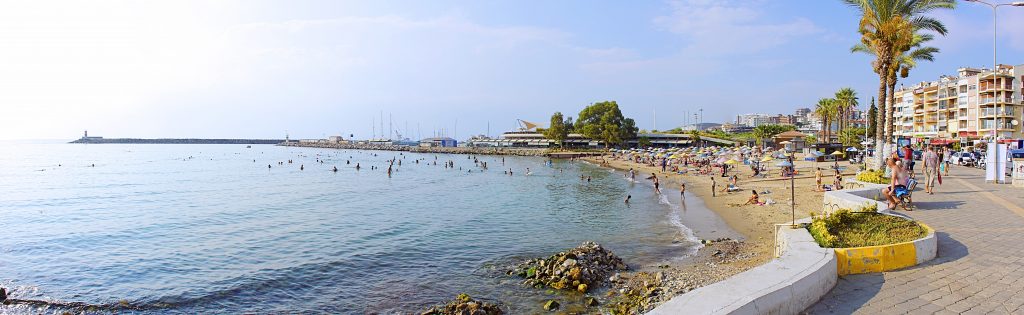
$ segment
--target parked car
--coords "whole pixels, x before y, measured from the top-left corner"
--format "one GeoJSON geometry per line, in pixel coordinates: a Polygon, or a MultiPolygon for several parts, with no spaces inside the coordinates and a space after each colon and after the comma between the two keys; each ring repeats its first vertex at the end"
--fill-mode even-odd
{"type": "Polygon", "coordinates": [[[972,166],[976,164],[975,153],[973,152],[953,152],[950,156],[950,161],[955,164],[963,166],[972,166]]]}

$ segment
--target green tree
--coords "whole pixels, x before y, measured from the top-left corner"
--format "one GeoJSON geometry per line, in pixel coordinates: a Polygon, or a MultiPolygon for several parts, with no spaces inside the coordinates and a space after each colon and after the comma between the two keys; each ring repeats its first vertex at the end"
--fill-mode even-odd
{"type": "Polygon", "coordinates": [[[694,130],[690,130],[689,133],[691,140],[697,145],[702,147],[701,141],[701,131],[695,128],[694,130]]]}
{"type": "Polygon", "coordinates": [[[627,118],[623,116],[615,101],[607,101],[592,104],[581,111],[575,124],[575,130],[587,137],[592,139],[604,141],[606,148],[615,145],[621,145],[625,140],[635,139],[638,130],[633,119],[627,118]]]}
{"type": "Polygon", "coordinates": [[[835,99],[837,103],[836,121],[837,123],[837,133],[841,134],[843,130],[849,126],[849,121],[853,112],[859,104],[857,94],[852,88],[847,87],[841,89],[835,93],[835,99]]]}
{"type": "Polygon", "coordinates": [[[868,139],[873,139],[875,136],[875,128],[878,123],[878,115],[874,97],[872,97],[869,109],[867,113],[867,117],[866,121],[868,125],[866,126],[867,130],[866,129],[868,139]]]}
{"type": "MultiPolygon", "coordinates": [[[[860,46],[876,57],[872,62],[872,68],[879,78],[878,100],[883,102],[885,110],[884,117],[885,123],[877,124],[875,136],[877,151],[876,164],[882,167],[881,159],[890,148],[893,120],[893,105],[894,95],[887,89],[891,82],[895,82],[895,74],[900,71],[897,61],[900,54],[910,50],[915,31],[920,30],[932,31],[944,36],[948,31],[940,21],[925,14],[938,9],[953,9],[956,4],[955,0],[843,0],[843,2],[857,9],[860,15],[858,32],[861,36],[860,46]]],[[[857,45],[852,51],[857,52],[857,45]]]]}
{"type": "Polygon", "coordinates": [[[545,138],[553,140],[558,144],[560,148],[564,148],[564,141],[566,140],[570,130],[566,128],[566,122],[561,112],[555,112],[551,117],[549,126],[543,133],[545,138]]]}
{"type": "Polygon", "coordinates": [[[809,144],[818,142],[817,141],[817,138],[813,135],[806,135],[804,138],[805,143],[809,144]]]}
{"type": "Polygon", "coordinates": [[[860,142],[862,137],[864,136],[865,129],[860,127],[852,127],[843,130],[839,132],[839,140],[843,145],[848,146],[852,146],[856,147],[861,148],[860,142]]]}
{"type": "Polygon", "coordinates": [[[778,134],[789,131],[795,130],[795,126],[787,125],[768,124],[766,125],[761,125],[754,128],[752,132],[752,137],[755,142],[759,146],[763,144],[763,140],[773,137],[778,134]]]}
{"type": "Polygon", "coordinates": [[[639,148],[640,147],[649,147],[651,144],[650,138],[645,136],[641,136],[637,138],[639,148]]]}
{"type": "Polygon", "coordinates": [[[814,112],[821,120],[821,135],[823,139],[819,139],[827,143],[831,142],[831,126],[837,111],[837,103],[835,99],[829,98],[822,98],[817,102],[814,112]]]}

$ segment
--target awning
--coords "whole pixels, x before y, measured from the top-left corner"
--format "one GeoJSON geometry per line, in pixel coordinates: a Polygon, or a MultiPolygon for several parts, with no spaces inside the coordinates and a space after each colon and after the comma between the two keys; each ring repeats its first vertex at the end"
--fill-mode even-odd
{"type": "Polygon", "coordinates": [[[930,144],[935,145],[946,145],[958,142],[958,141],[951,139],[947,139],[937,138],[935,139],[931,139],[930,144]]]}

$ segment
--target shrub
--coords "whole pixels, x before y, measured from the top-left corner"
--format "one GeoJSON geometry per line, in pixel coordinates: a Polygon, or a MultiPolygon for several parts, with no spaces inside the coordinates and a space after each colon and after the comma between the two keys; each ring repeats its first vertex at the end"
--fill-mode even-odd
{"type": "Polygon", "coordinates": [[[927,235],[927,231],[924,227],[913,221],[898,217],[881,214],[874,212],[853,212],[848,209],[841,209],[833,213],[813,217],[812,222],[807,228],[809,232],[820,246],[828,248],[845,248],[884,245],[912,241],[927,235]]]}
{"type": "Polygon", "coordinates": [[[882,170],[874,170],[868,169],[857,174],[856,179],[859,181],[878,184],[889,184],[889,178],[887,178],[882,170]]]}

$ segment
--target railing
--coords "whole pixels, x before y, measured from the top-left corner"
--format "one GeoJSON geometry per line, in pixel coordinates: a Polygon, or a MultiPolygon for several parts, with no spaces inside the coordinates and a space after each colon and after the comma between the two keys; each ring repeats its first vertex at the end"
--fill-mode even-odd
{"type": "Polygon", "coordinates": [[[1014,116],[1015,112],[1014,110],[1007,108],[1000,109],[996,108],[985,108],[981,110],[981,116],[994,116],[998,115],[1003,116],[1014,116]]]}

